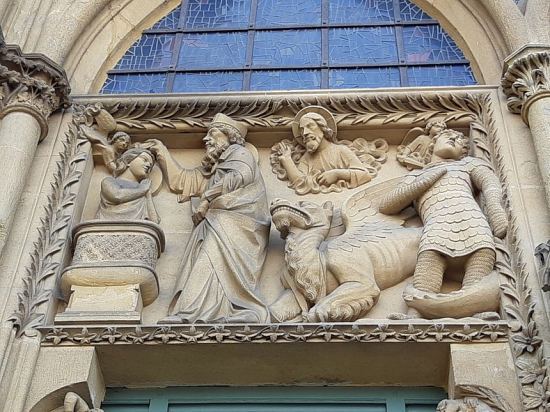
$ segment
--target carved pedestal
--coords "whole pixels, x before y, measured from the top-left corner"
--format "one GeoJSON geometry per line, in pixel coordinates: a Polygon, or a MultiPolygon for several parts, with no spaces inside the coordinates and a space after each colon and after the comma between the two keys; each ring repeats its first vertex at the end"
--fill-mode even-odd
{"type": "Polygon", "coordinates": [[[156,262],[164,248],[165,241],[163,231],[157,224],[146,221],[89,221],[76,226],[73,232],[73,243],[75,247],[72,263],[66,268],[61,277],[61,289],[65,298],[70,298],[66,311],[58,315],[54,321],[59,324],[81,323],[139,323],[141,319],[141,309],[154,301],[159,293],[158,279],[155,270],[156,262]]]}

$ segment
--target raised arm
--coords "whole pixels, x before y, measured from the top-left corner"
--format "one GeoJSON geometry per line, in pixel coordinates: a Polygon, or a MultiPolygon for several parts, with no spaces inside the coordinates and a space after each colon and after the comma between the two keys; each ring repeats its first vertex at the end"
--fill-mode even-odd
{"type": "Polygon", "coordinates": [[[288,180],[292,183],[294,183],[299,179],[304,178],[305,175],[299,170],[296,164],[292,158],[292,149],[290,145],[285,142],[281,142],[279,152],[279,161],[281,165],[285,170],[287,175],[288,180]]]}
{"type": "Polygon", "coordinates": [[[180,184],[182,171],[185,170],[173,158],[164,144],[156,139],[151,139],[146,142],[151,144],[150,149],[156,156],[157,161],[172,192],[181,192],[180,184]]]}
{"type": "Polygon", "coordinates": [[[418,176],[411,182],[406,180],[399,185],[392,191],[385,196],[380,203],[379,207],[379,211],[389,215],[398,213],[427,191],[438,180],[444,175],[446,174],[447,170],[442,168],[425,173],[423,173],[418,176]]]}

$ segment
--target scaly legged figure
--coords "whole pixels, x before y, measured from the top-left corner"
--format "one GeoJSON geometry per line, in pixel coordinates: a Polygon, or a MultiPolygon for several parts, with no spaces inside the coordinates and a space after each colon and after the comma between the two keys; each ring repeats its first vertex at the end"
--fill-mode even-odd
{"type": "Polygon", "coordinates": [[[446,267],[446,258],[437,251],[429,250],[419,253],[416,266],[413,277],[413,286],[418,290],[426,292],[439,293],[441,289],[444,274],[446,267]]]}
{"type": "Polygon", "coordinates": [[[492,250],[485,247],[474,252],[469,256],[465,266],[465,273],[462,285],[462,289],[466,289],[473,286],[486,276],[493,271],[496,258],[495,252],[492,250]]]}

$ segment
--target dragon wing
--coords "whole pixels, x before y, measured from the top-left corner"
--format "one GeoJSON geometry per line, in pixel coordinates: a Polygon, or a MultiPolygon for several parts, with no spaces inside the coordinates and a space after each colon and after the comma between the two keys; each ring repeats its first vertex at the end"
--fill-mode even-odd
{"type": "Polygon", "coordinates": [[[348,249],[350,247],[359,247],[361,242],[379,241],[388,237],[394,230],[403,226],[407,219],[411,218],[416,213],[411,209],[405,209],[402,213],[395,215],[385,215],[379,211],[378,206],[384,195],[401,183],[406,183],[410,176],[400,176],[366,188],[355,193],[343,203],[339,216],[333,222],[329,236],[331,240],[331,247],[348,249]]]}

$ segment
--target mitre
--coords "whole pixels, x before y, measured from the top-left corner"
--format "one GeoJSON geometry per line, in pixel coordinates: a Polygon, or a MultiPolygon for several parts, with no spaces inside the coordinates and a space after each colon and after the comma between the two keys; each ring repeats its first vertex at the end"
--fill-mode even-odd
{"type": "Polygon", "coordinates": [[[234,120],[228,116],[221,113],[217,113],[214,117],[209,127],[214,127],[223,126],[229,128],[233,130],[237,133],[244,139],[246,136],[248,131],[247,126],[240,122],[234,120]]]}

